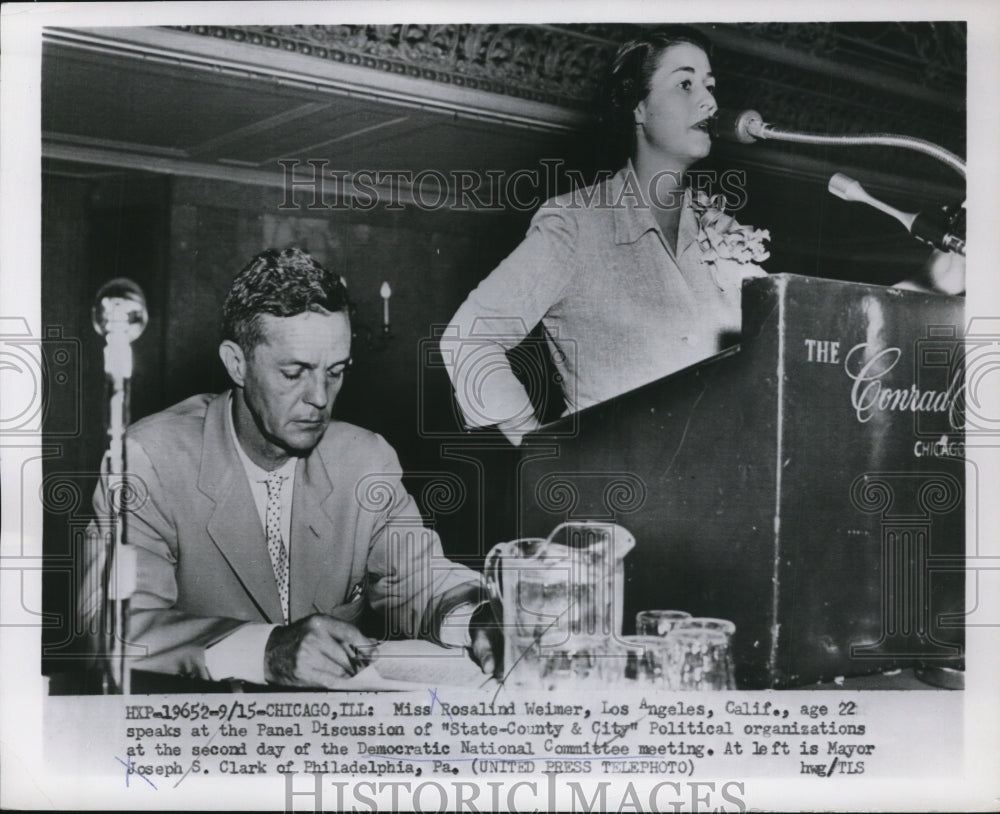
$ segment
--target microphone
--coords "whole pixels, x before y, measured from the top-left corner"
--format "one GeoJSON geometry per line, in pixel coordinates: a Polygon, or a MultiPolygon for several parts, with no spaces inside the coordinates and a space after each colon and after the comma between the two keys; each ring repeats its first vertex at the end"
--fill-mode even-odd
{"type": "Polygon", "coordinates": [[[710,122],[709,130],[712,137],[742,144],[752,144],[762,139],[826,146],[887,146],[913,150],[930,156],[948,165],[965,179],[966,175],[965,162],[953,153],[931,142],[915,137],[885,133],[839,135],[799,132],[776,127],[764,122],[760,113],[752,109],[738,112],[720,108],[710,122]]]}
{"type": "Polygon", "coordinates": [[[116,278],[104,284],[98,292],[91,310],[92,323],[97,333],[106,338],[105,357],[105,373],[115,381],[131,378],[132,373],[132,356],[130,346],[144,331],[148,323],[148,313],[143,292],[137,284],[126,278],[116,278]]]}
{"type": "Polygon", "coordinates": [[[130,695],[130,672],[127,668],[124,635],[127,603],[136,589],[138,568],[136,549],[127,543],[127,513],[130,491],[126,462],[125,434],[130,418],[130,384],[133,368],[132,342],[142,334],[148,323],[148,312],[144,295],[140,287],[128,278],[115,278],[104,284],[97,293],[91,311],[92,322],[96,332],[106,340],[104,355],[105,373],[111,384],[108,405],[108,447],[102,467],[102,477],[107,477],[108,519],[112,531],[105,544],[105,567],[101,578],[102,608],[100,624],[102,648],[106,659],[102,676],[102,688],[105,693],[115,692],[130,695]]]}
{"type": "Polygon", "coordinates": [[[966,251],[964,236],[960,236],[950,231],[954,226],[958,226],[961,219],[961,208],[949,215],[949,209],[945,207],[946,223],[942,223],[937,217],[923,213],[906,213],[896,209],[870,195],[859,182],[841,173],[836,173],[829,179],[828,190],[837,197],[850,202],[863,202],[895,218],[917,239],[942,251],[957,253],[964,256],[966,251]]]}
{"type": "Polygon", "coordinates": [[[764,137],[764,124],[760,113],[754,110],[746,110],[739,112],[720,108],[710,122],[710,132],[713,138],[721,138],[728,141],[744,144],[751,144],[764,137]]]}

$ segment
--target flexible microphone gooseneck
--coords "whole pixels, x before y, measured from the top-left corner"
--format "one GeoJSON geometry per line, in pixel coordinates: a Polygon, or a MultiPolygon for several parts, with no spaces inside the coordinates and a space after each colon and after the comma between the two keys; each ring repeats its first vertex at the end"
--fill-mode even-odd
{"type": "Polygon", "coordinates": [[[764,122],[760,113],[754,110],[734,111],[721,109],[712,120],[712,136],[743,144],[750,144],[760,140],[774,140],[808,144],[834,146],[887,146],[913,150],[930,156],[946,164],[961,175],[963,179],[967,176],[966,163],[953,153],[931,142],[911,136],[883,133],[840,135],[830,135],[800,132],[778,128],[764,122]]]}

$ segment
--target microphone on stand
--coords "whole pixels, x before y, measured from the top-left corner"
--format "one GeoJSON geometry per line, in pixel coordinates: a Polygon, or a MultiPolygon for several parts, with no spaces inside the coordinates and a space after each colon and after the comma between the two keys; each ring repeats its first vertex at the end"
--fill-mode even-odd
{"type": "Polygon", "coordinates": [[[854,202],[863,202],[895,218],[917,239],[945,252],[954,252],[963,256],[966,252],[964,235],[955,234],[951,229],[958,227],[964,211],[961,207],[944,208],[946,219],[944,223],[935,216],[924,213],[905,213],[871,196],[859,182],[841,173],[836,173],[829,180],[828,188],[831,193],[844,200],[854,202]]]}
{"type": "Polygon", "coordinates": [[[105,359],[105,372],[113,380],[130,378],[132,374],[132,364],[131,343],[142,334],[148,322],[148,313],[143,292],[137,284],[126,278],[116,278],[104,284],[97,293],[91,312],[93,326],[98,334],[106,338],[105,359]]]}
{"type": "Polygon", "coordinates": [[[130,419],[130,382],[133,370],[132,342],[142,334],[149,320],[145,298],[140,286],[125,278],[116,278],[105,284],[97,293],[91,313],[94,330],[105,338],[104,361],[105,373],[110,385],[108,431],[109,447],[105,456],[102,475],[107,477],[108,514],[113,533],[106,542],[105,567],[101,581],[101,654],[109,660],[102,676],[102,688],[105,693],[120,692],[127,695],[130,691],[130,672],[125,668],[124,625],[126,603],[135,591],[137,568],[134,548],[125,544],[126,516],[125,510],[131,494],[126,475],[125,431],[130,419]]]}
{"type": "MultiPolygon", "coordinates": [[[[853,146],[872,145],[898,147],[914,150],[938,159],[966,178],[966,166],[963,160],[938,145],[913,137],[890,134],[831,135],[798,132],[776,128],[764,122],[760,113],[754,110],[734,111],[720,108],[710,123],[710,131],[713,137],[741,144],[752,144],[761,139],[771,139],[800,143],[839,146],[853,146]]],[[[897,219],[917,239],[943,251],[965,255],[964,210],[961,206],[943,208],[944,218],[923,213],[904,213],[870,196],[858,182],[838,172],[829,180],[828,191],[846,200],[864,202],[897,219]]]]}
{"type": "Polygon", "coordinates": [[[713,137],[742,144],[751,144],[762,139],[831,146],[887,146],[908,149],[926,154],[948,165],[964,178],[966,177],[966,166],[963,160],[949,151],[929,141],[909,136],[885,133],[835,135],[800,132],[776,127],[764,122],[760,113],[754,110],[734,111],[721,108],[710,122],[710,132],[713,137]]]}

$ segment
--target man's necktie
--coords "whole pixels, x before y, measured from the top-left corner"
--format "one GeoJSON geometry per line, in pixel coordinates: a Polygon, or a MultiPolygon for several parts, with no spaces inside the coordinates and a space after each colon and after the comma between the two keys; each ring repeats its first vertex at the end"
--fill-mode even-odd
{"type": "Polygon", "coordinates": [[[281,487],[284,476],[276,471],[269,473],[266,481],[267,493],[266,516],[265,522],[267,546],[277,585],[285,624],[289,623],[289,562],[288,551],[281,535],[281,487]]]}

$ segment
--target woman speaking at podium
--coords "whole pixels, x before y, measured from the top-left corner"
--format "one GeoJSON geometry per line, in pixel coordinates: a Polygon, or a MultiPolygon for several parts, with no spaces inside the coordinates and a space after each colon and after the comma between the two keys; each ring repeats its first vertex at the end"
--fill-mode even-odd
{"type": "Polygon", "coordinates": [[[717,108],[709,42],[695,29],[677,26],[660,28],[621,46],[611,66],[610,103],[613,117],[632,134],[631,159],[614,177],[548,200],[536,213],[525,239],[471,294],[455,314],[440,347],[468,427],[496,425],[515,444],[540,425],[528,394],[507,363],[506,353],[541,321],[561,381],[568,413],[601,402],[713,355],[738,338],[741,319],[741,284],[744,279],[765,274],[757,264],[766,258],[767,233],[739,225],[704,194],[684,187],[688,168],[711,151],[709,123],[717,108]]]}

